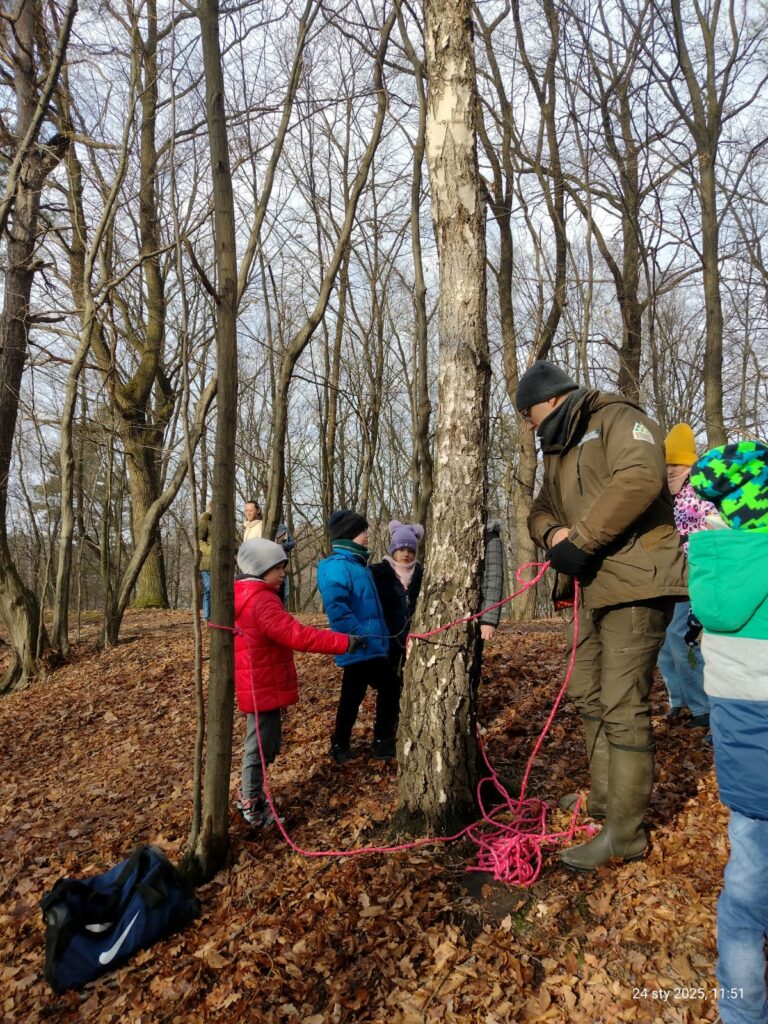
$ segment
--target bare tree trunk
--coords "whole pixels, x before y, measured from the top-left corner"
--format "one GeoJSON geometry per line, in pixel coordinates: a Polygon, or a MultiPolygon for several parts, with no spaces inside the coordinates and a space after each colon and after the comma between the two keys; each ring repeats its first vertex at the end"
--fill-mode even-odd
{"type": "MultiPolygon", "coordinates": [[[[81,322],[80,344],[69,372],[65,393],[60,428],[60,460],[61,482],[60,514],[61,524],[52,628],[53,644],[64,655],[69,649],[68,621],[73,538],[76,518],[82,542],[88,541],[82,513],[82,462],[86,420],[86,400],[84,387],[81,393],[81,449],[77,461],[74,454],[73,427],[81,371],[95,336],[99,351],[107,351],[103,336],[103,326],[90,284],[102,241],[110,231],[121,185],[127,169],[127,140],[132,124],[132,118],[124,126],[121,153],[112,187],[105,191],[104,207],[90,242],[83,206],[83,172],[75,145],[70,145],[66,158],[68,183],[67,200],[72,228],[68,254],[71,290],[81,322]],[[78,501],[77,516],[74,507],[75,493],[78,501]]],[[[73,137],[75,132],[67,66],[62,71],[57,94],[58,121],[62,134],[73,137]]],[[[102,544],[100,548],[100,566],[105,588],[105,610],[112,607],[112,589],[108,545],[109,508],[107,508],[102,527],[102,544]]],[[[131,89],[137,81],[138,64],[135,53],[131,71],[131,89]]],[[[110,440],[110,468],[113,454],[110,440]]],[[[106,486],[111,487],[111,475],[106,486]]]]}
{"type": "MultiPolygon", "coordinates": [[[[550,0],[541,0],[549,31],[549,48],[546,61],[540,78],[527,53],[521,20],[519,0],[512,0],[512,10],[518,45],[522,61],[540,108],[542,129],[540,139],[546,136],[547,141],[549,170],[545,171],[540,150],[535,154],[534,167],[545,198],[555,240],[555,284],[549,309],[544,324],[536,341],[536,358],[545,359],[551,347],[561,318],[566,296],[566,272],[567,240],[565,220],[565,179],[561,165],[556,108],[557,92],[556,73],[557,59],[561,44],[558,6],[550,0]]],[[[507,103],[507,117],[512,115],[507,103]]]]}
{"type": "MultiPolygon", "coordinates": [[[[476,146],[477,95],[469,0],[426,0],[425,5],[425,42],[428,88],[427,157],[440,271],[439,325],[440,335],[440,378],[432,521],[441,525],[427,537],[426,575],[418,608],[419,629],[458,619],[478,607],[480,567],[483,553],[490,369],[486,331],[485,251],[483,208],[479,191],[476,146]]],[[[476,623],[460,625],[432,642],[416,642],[408,660],[398,744],[400,806],[397,819],[401,824],[441,831],[450,830],[474,815],[477,768],[472,674],[478,634],[476,623]]]]}
{"type": "Polygon", "coordinates": [[[327,522],[335,506],[335,493],[336,453],[341,355],[347,309],[347,298],[349,287],[349,247],[347,246],[343,256],[339,275],[338,298],[338,309],[328,381],[326,430],[324,439],[322,473],[323,487],[322,501],[323,513],[323,522],[327,522]]]}
{"type": "MultiPolygon", "coordinates": [[[[134,547],[125,569],[119,579],[116,592],[110,586],[105,615],[103,641],[106,647],[114,646],[118,641],[120,627],[140,572],[155,541],[161,518],[170,506],[187,474],[187,460],[182,460],[177,466],[173,476],[162,493],[146,509],[139,531],[134,538],[134,547]]],[[[217,391],[218,377],[213,377],[197,404],[191,440],[193,447],[197,446],[208,410],[217,391]]],[[[232,489],[232,522],[234,525],[234,467],[232,489]]],[[[228,578],[227,586],[231,581],[234,570],[234,554],[230,553],[232,572],[228,578]]],[[[234,437],[234,413],[232,413],[233,421],[231,428],[234,437]]],[[[230,448],[234,452],[234,438],[230,448]]],[[[116,536],[120,537],[120,531],[116,529],[116,536]]],[[[216,573],[212,571],[212,583],[216,573]]],[[[231,605],[231,593],[229,599],[231,605]]]]}
{"type": "MultiPolygon", "coordinates": [[[[0,321],[0,611],[9,634],[14,655],[10,665],[0,680],[0,693],[13,688],[36,673],[40,651],[48,642],[37,599],[21,579],[10,553],[7,532],[8,486],[21,383],[27,351],[31,317],[30,304],[32,285],[36,269],[35,250],[41,191],[46,178],[60,161],[66,149],[66,140],[57,135],[48,146],[33,145],[29,137],[32,127],[41,120],[35,61],[37,35],[41,32],[39,4],[34,0],[18,0],[13,21],[3,30],[15,37],[12,47],[13,75],[17,106],[15,142],[18,149],[23,149],[13,197],[13,217],[8,237],[2,317],[0,321]]],[[[70,19],[66,28],[68,38],[70,19]]]]}
{"type": "Polygon", "coordinates": [[[281,514],[285,482],[285,450],[288,425],[288,403],[290,386],[295,365],[311,339],[325,313],[343,257],[350,239],[359,200],[367,181],[370,168],[380,137],[387,109],[387,97],[383,79],[383,66],[390,35],[401,1],[395,0],[392,10],[382,28],[374,65],[374,88],[377,95],[377,109],[369,140],[352,184],[343,222],[330,262],[321,284],[315,308],[287,347],[282,356],[272,415],[272,454],[270,462],[263,530],[265,536],[273,536],[281,514]]]}
{"type": "MultiPolygon", "coordinates": [[[[162,445],[163,431],[151,425],[124,425],[121,432],[128,462],[132,529],[135,546],[147,520],[151,506],[160,496],[159,462],[162,445]]],[[[161,542],[158,522],[152,538],[152,543],[137,578],[132,604],[136,608],[168,608],[168,599],[165,560],[161,542]]]]}
{"type": "MultiPolygon", "coordinates": [[[[165,283],[160,264],[161,238],[158,207],[156,126],[158,102],[158,29],[157,0],[146,0],[146,39],[141,41],[143,76],[141,99],[139,225],[146,308],[142,356],[138,371],[123,390],[123,437],[128,461],[134,541],[141,529],[148,509],[161,493],[160,467],[164,429],[170,418],[174,403],[164,379],[163,365],[165,356],[165,283]],[[154,385],[160,393],[155,416],[149,414],[149,400],[154,385]]],[[[169,607],[162,546],[158,530],[138,576],[134,601],[137,607],[169,607]]]]}
{"type": "Polygon", "coordinates": [[[73,426],[80,375],[90,346],[90,338],[87,332],[83,336],[68,375],[61,420],[59,457],[61,478],[60,521],[58,556],[51,640],[53,647],[63,655],[69,652],[69,639],[68,624],[73,542],[75,523],[74,494],[75,478],[75,463],[73,437],[73,426]]]}
{"type": "MultiPolygon", "coordinates": [[[[690,101],[690,111],[681,103],[674,78],[670,81],[669,96],[680,111],[695,142],[699,170],[698,187],[701,216],[701,252],[706,321],[706,344],[704,360],[704,392],[705,422],[709,444],[716,446],[727,442],[723,408],[722,362],[723,354],[723,321],[720,284],[716,165],[719,142],[728,106],[732,104],[736,73],[759,36],[739,22],[739,17],[752,18],[745,4],[740,13],[734,0],[699,7],[692,28],[687,28],[679,0],[671,0],[672,28],[677,55],[690,101]],[[703,67],[692,60],[687,34],[700,33],[704,56],[703,67]],[[730,37],[724,47],[718,39],[720,31],[727,31],[730,37]],[[720,22],[721,12],[728,29],[720,22]],[[722,66],[718,67],[718,58],[722,56],[722,66]]],[[[765,71],[762,67],[760,87],[765,85],[765,71]]],[[[755,19],[754,25],[760,25],[760,19],[755,19]]]]}
{"type": "MultiPolygon", "coordinates": [[[[214,223],[217,275],[217,306],[216,331],[218,391],[213,490],[217,512],[217,526],[214,532],[211,556],[213,622],[229,628],[234,624],[233,587],[235,540],[235,431],[237,419],[237,269],[234,206],[224,101],[224,86],[219,35],[219,8],[217,0],[201,0],[198,12],[200,24],[206,87],[206,106],[213,187],[214,223]]],[[[188,845],[187,866],[192,876],[208,879],[222,866],[228,846],[228,812],[234,700],[233,634],[225,629],[212,629],[210,644],[210,673],[205,774],[201,830],[188,845]]]]}
{"type": "MultiPolygon", "coordinates": [[[[516,37],[524,67],[540,108],[541,128],[537,136],[539,149],[531,160],[546,200],[555,238],[555,280],[548,310],[540,308],[537,318],[539,329],[534,337],[531,358],[546,358],[559,325],[565,300],[567,244],[564,211],[564,178],[561,166],[557,128],[555,71],[560,37],[557,10],[546,0],[543,5],[550,34],[548,55],[540,76],[525,48],[525,34],[517,1],[512,6],[516,37]],[[541,149],[545,138],[548,146],[547,169],[541,149]]],[[[512,229],[512,215],[515,198],[515,169],[513,154],[521,145],[515,132],[515,115],[493,47],[492,28],[477,13],[499,103],[501,146],[494,146],[480,121],[484,149],[494,174],[488,200],[499,232],[499,256],[497,277],[505,388],[513,405],[519,378],[518,365],[520,346],[514,312],[515,265],[512,229]]],[[[532,507],[536,468],[535,437],[530,431],[518,432],[518,447],[515,459],[513,492],[515,549],[518,563],[522,564],[536,559],[536,548],[527,530],[527,519],[532,507]]],[[[510,614],[514,621],[529,620],[535,613],[536,593],[530,589],[513,603],[510,614]]]]}
{"type": "Polygon", "coordinates": [[[423,269],[420,216],[421,208],[422,173],[426,135],[427,103],[424,85],[424,66],[414,50],[401,17],[400,29],[406,51],[413,66],[416,91],[418,99],[418,128],[413,147],[410,218],[411,238],[414,274],[414,363],[416,370],[414,385],[414,409],[413,454],[411,467],[413,516],[415,522],[427,524],[434,484],[434,468],[429,438],[430,422],[432,410],[428,386],[428,321],[426,301],[427,291],[423,269]]]}
{"type": "MultiPolygon", "coordinates": [[[[146,35],[141,34],[135,10],[131,36],[131,94],[140,110],[139,189],[138,231],[140,243],[141,302],[137,308],[116,287],[98,300],[113,307],[109,312],[120,322],[123,335],[138,358],[117,362],[114,348],[105,339],[104,324],[109,318],[97,305],[92,277],[94,263],[98,258],[110,269],[114,242],[114,209],[127,168],[135,113],[133,108],[124,128],[115,178],[110,188],[102,181],[105,210],[91,239],[83,209],[82,171],[75,155],[69,163],[69,202],[73,236],[70,251],[72,292],[82,319],[82,330],[91,332],[91,348],[100,369],[126,452],[131,498],[131,523],[135,545],[148,524],[153,535],[136,581],[135,603],[142,607],[168,607],[163,555],[157,525],[146,519],[149,511],[161,498],[162,442],[177,401],[165,371],[166,350],[165,291],[158,189],[158,154],[156,137],[158,105],[157,62],[159,41],[156,0],[146,0],[146,35]],[[91,324],[91,315],[96,318],[98,326],[91,324]]],[[[66,131],[72,131],[71,99],[63,89],[59,101],[66,131]]],[[[106,624],[106,635],[111,636],[112,625],[106,624]]]]}
{"type": "Polygon", "coordinates": [[[719,249],[719,222],[717,208],[717,186],[714,162],[714,153],[699,153],[699,189],[702,224],[702,265],[706,323],[706,344],[704,356],[704,411],[708,442],[712,446],[724,445],[728,439],[724,421],[723,400],[723,319],[720,284],[719,249]]]}

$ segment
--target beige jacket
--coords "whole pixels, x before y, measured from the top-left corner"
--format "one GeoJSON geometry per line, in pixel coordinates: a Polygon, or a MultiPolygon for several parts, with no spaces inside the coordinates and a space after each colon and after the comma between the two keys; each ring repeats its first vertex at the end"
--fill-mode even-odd
{"type": "Polygon", "coordinates": [[[659,426],[636,405],[623,397],[593,390],[587,392],[571,412],[562,449],[544,454],[544,479],[528,520],[530,536],[540,547],[548,548],[552,531],[567,526],[569,541],[596,558],[581,581],[585,607],[600,608],[666,596],[687,596],[686,564],[673,516],[673,501],[667,486],[663,439],[659,426]]]}
{"type": "Polygon", "coordinates": [[[243,521],[243,544],[247,541],[261,538],[263,521],[260,518],[252,521],[243,521]]]}
{"type": "Polygon", "coordinates": [[[200,563],[200,571],[210,571],[211,565],[212,518],[211,513],[205,512],[198,518],[198,543],[201,554],[200,563]]]}

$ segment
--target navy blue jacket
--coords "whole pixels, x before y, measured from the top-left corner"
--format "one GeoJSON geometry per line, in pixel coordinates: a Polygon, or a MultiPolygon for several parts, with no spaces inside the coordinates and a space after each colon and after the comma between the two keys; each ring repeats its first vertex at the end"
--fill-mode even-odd
{"type": "Polygon", "coordinates": [[[398,662],[404,653],[406,640],[422,583],[423,567],[419,562],[415,564],[413,576],[406,591],[389,562],[383,560],[372,565],[371,570],[383,609],[384,617],[390,636],[390,659],[398,662]]]}
{"type": "Polygon", "coordinates": [[[319,562],[317,568],[318,585],[331,628],[336,631],[367,637],[367,647],[337,656],[336,663],[341,666],[388,656],[389,647],[389,635],[379,597],[370,571],[363,556],[352,551],[333,545],[332,554],[319,562]]]}

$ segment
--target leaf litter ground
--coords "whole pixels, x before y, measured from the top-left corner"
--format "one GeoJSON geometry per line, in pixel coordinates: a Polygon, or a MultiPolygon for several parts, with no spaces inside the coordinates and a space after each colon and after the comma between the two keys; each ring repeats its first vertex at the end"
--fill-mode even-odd
{"type": "MultiPolygon", "coordinates": [[[[666,723],[664,686],[657,680],[652,697],[658,749],[657,781],[649,814],[652,848],[646,861],[575,876],[561,868],[555,852],[546,853],[543,873],[531,889],[514,889],[465,870],[474,858],[469,844],[347,859],[305,859],[290,852],[274,826],[254,836],[233,816],[228,864],[199,894],[204,910],[199,921],[78,992],[55,997],[42,978],[43,930],[38,901],[61,875],[83,876],[106,869],[140,843],[157,843],[173,860],[181,856],[189,829],[194,721],[192,626],[188,613],[131,611],[119,647],[102,653],[85,636],[67,664],[25,690],[0,700],[0,1024],[50,1022],[166,1024],[206,1021],[302,1024],[543,1021],[596,1024],[626,1021],[691,1023],[717,1020],[713,989],[715,903],[727,854],[727,813],[718,801],[710,751],[701,746],[701,731],[666,723]]],[[[388,823],[396,805],[396,768],[369,758],[372,699],[367,697],[352,743],[359,756],[341,768],[326,755],[339,685],[339,670],[322,655],[300,655],[301,703],[285,715],[283,749],[270,773],[274,796],[294,840],[306,849],[338,849],[392,841],[388,823]]],[[[518,780],[563,679],[564,626],[557,619],[504,627],[487,646],[479,707],[489,759],[512,784],[518,780]]],[[[555,805],[558,795],[586,784],[586,763],[575,713],[566,702],[537,758],[529,791],[555,805]]],[[[236,790],[244,720],[237,714],[231,792],[236,790]]],[[[564,829],[568,817],[554,811],[550,824],[564,829]]]]}

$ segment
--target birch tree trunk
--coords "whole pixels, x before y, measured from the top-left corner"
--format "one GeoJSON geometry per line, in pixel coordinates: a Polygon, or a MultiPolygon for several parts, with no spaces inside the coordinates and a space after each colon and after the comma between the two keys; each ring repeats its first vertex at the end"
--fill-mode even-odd
{"type": "MultiPolygon", "coordinates": [[[[426,0],[424,7],[428,97],[426,150],[440,274],[439,319],[440,349],[439,386],[432,529],[427,540],[426,573],[417,615],[417,628],[421,631],[462,617],[478,607],[480,574],[483,552],[490,373],[486,329],[485,247],[483,210],[479,194],[476,143],[476,80],[469,0],[426,0]]],[[[475,716],[471,685],[478,633],[476,622],[456,627],[430,641],[416,641],[408,659],[398,743],[400,805],[397,819],[402,826],[446,832],[467,821],[475,812],[476,759],[475,716]]]]}

